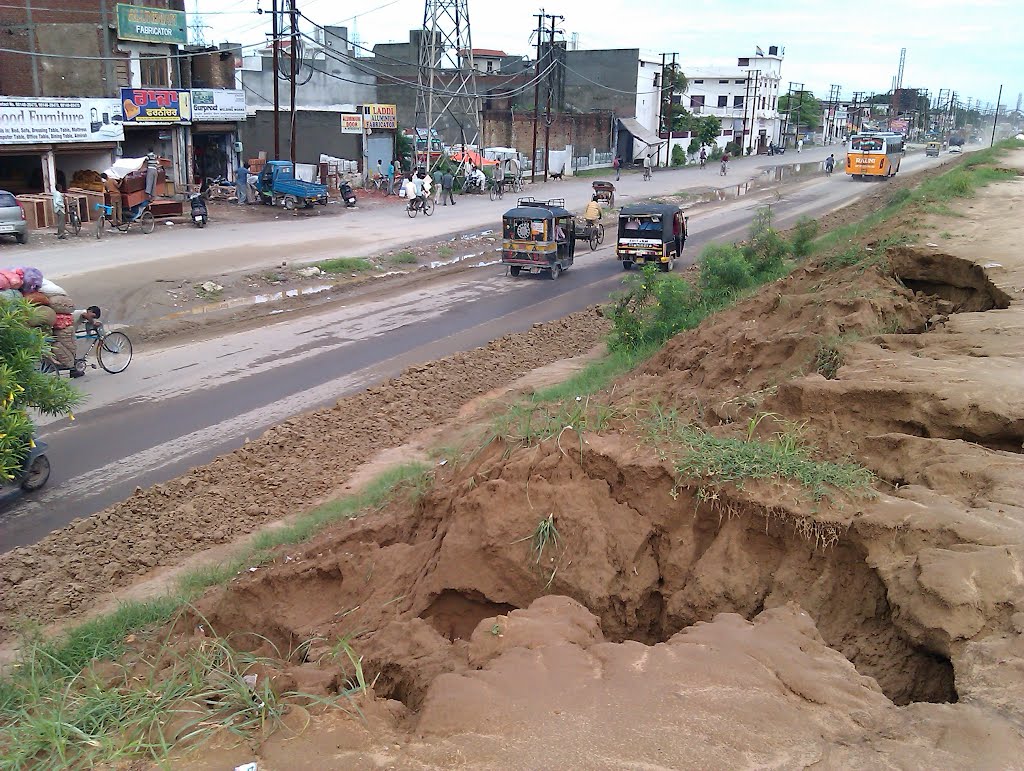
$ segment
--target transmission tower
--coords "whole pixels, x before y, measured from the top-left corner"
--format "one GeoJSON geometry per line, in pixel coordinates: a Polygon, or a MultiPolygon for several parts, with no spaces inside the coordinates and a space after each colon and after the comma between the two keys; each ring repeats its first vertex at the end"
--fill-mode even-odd
{"type": "MultiPolygon", "coordinates": [[[[433,154],[432,139],[439,126],[448,129],[446,133],[457,136],[465,151],[467,145],[476,145],[479,133],[480,103],[476,83],[467,0],[425,0],[423,30],[420,40],[417,102],[415,127],[418,135],[421,128],[426,130],[425,166],[431,170],[440,160],[440,154],[433,154]]],[[[460,175],[464,170],[464,165],[459,170],[460,175]]]]}
{"type": "Polygon", "coordinates": [[[195,9],[191,16],[191,22],[189,25],[188,36],[192,45],[206,47],[205,29],[208,27],[204,22],[201,14],[199,10],[199,0],[195,0],[195,9]]]}

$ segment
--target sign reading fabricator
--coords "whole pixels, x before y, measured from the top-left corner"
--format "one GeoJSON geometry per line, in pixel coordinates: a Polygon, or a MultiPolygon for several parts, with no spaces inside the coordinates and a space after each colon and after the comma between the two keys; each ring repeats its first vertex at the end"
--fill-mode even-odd
{"type": "Polygon", "coordinates": [[[117,30],[119,39],[145,42],[183,45],[187,44],[186,15],[184,11],[145,7],[119,3],[117,7],[117,30]]]}

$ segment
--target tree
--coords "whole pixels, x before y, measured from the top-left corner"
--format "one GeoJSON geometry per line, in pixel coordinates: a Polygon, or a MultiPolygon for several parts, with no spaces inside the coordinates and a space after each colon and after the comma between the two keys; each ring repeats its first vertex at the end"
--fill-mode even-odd
{"type": "Polygon", "coordinates": [[[821,124],[822,110],[821,101],[814,97],[813,92],[805,91],[781,96],[778,100],[778,109],[779,113],[786,116],[790,116],[790,103],[792,103],[792,114],[790,118],[790,124],[795,131],[797,125],[802,128],[812,129],[817,127],[821,124]]]}
{"type": "Polygon", "coordinates": [[[662,80],[663,88],[667,98],[671,98],[675,94],[683,94],[687,92],[689,85],[689,81],[679,65],[666,64],[662,71],[662,80]]]}
{"type": "Polygon", "coordinates": [[[671,166],[683,166],[686,162],[685,152],[681,145],[676,145],[672,148],[671,159],[671,166]]]}
{"type": "Polygon", "coordinates": [[[59,379],[39,371],[39,361],[49,347],[43,332],[30,326],[34,316],[33,307],[25,300],[20,299],[12,301],[0,301],[0,479],[9,480],[20,470],[32,443],[34,428],[27,411],[31,407],[45,415],[67,415],[79,403],[81,396],[69,381],[59,379]]]}
{"type": "Polygon", "coordinates": [[[696,130],[697,136],[702,145],[714,145],[721,134],[721,121],[715,116],[709,115],[699,119],[699,127],[696,130]]]}
{"type": "Polygon", "coordinates": [[[699,152],[701,147],[701,143],[699,138],[693,135],[687,148],[687,153],[691,155],[695,155],[699,152]]]}

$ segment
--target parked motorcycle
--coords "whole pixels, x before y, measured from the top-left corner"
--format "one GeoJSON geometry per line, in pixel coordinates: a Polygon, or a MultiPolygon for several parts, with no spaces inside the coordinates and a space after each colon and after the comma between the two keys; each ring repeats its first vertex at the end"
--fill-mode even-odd
{"type": "Polygon", "coordinates": [[[191,212],[190,217],[193,224],[199,228],[203,228],[208,222],[208,210],[205,198],[200,194],[192,194],[190,198],[191,212]]]}
{"type": "Polygon", "coordinates": [[[341,181],[339,188],[342,199],[347,207],[349,208],[356,207],[357,199],[352,187],[347,181],[341,181]]]}

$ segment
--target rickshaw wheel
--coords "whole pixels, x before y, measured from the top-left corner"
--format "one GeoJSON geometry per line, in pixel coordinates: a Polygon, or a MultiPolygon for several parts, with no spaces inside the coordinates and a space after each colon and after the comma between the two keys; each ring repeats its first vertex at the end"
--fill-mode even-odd
{"type": "Polygon", "coordinates": [[[632,268],[632,263],[624,260],[621,264],[622,264],[622,268],[624,271],[628,271],[632,268]]]}
{"type": "Polygon", "coordinates": [[[557,280],[561,274],[562,270],[560,265],[556,263],[551,268],[549,272],[549,276],[551,280],[557,280]]]}
{"type": "Polygon", "coordinates": [[[152,213],[147,211],[142,214],[140,221],[142,230],[144,234],[151,234],[155,228],[155,219],[152,213]]]}
{"type": "Polygon", "coordinates": [[[510,266],[509,272],[512,277],[519,277],[521,270],[520,266],[510,266]]]}
{"type": "Polygon", "coordinates": [[[605,229],[603,223],[599,223],[596,225],[598,236],[598,243],[601,244],[604,242],[605,233],[605,229]]]}

